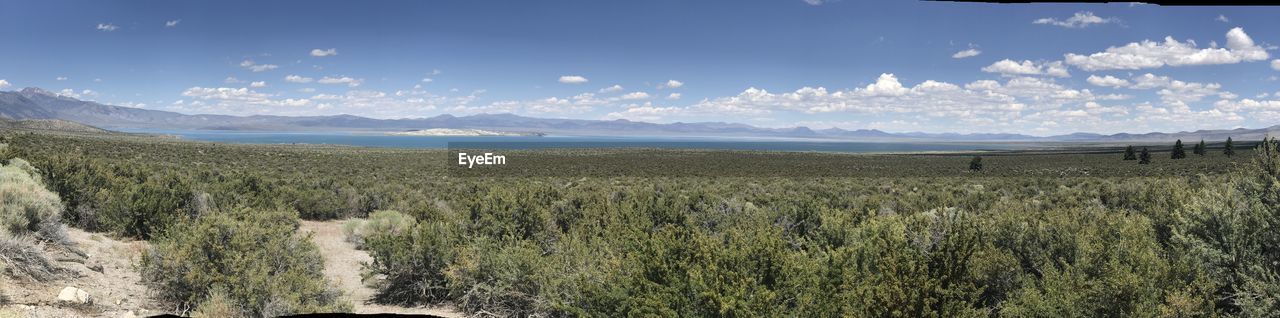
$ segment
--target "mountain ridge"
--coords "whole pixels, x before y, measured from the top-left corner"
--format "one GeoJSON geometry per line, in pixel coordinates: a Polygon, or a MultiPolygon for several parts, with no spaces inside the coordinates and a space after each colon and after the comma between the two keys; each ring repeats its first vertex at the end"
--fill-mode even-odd
{"type": "Polygon", "coordinates": [[[1259,139],[1280,132],[1280,125],[1255,129],[1238,128],[1233,129],[1183,131],[1172,133],[1153,132],[1140,134],[1122,133],[1108,135],[1082,132],[1044,137],[1009,133],[932,133],[916,132],[892,133],[874,129],[847,130],[839,128],[813,129],[803,126],[780,128],[767,128],[728,122],[678,122],[663,124],[620,119],[611,120],[567,119],[526,117],[508,113],[461,116],[446,114],[423,118],[377,119],[346,114],[323,116],[292,116],[258,115],[243,116],[200,114],[190,115],[173,112],[109,105],[77,99],[34,87],[30,87],[17,91],[0,91],[0,118],[15,120],[63,120],[104,128],[292,131],[314,131],[337,130],[360,131],[397,131],[434,128],[477,129],[523,133],[630,135],[742,136],[749,137],[812,138],[858,141],[1008,141],[1095,142],[1192,140],[1196,139],[1221,140],[1230,137],[1243,140],[1259,139]]]}

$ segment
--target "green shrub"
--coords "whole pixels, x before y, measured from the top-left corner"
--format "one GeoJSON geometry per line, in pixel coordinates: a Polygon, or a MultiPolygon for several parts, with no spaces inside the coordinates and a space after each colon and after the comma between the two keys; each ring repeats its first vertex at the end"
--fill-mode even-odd
{"type": "Polygon", "coordinates": [[[37,170],[24,160],[15,158],[10,160],[7,165],[0,165],[0,231],[9,235],[33,235],[47,241],[62,243],[66,241],[65,231],[60,221],[62,204],[57,195],[44,188],[37,170]]]}
{"type": "Polygon", "coordinates": [[[290,211],[265,211],[244,208],[236,210],[211,212],[198,219],[177,224],[153,241],[153,246],[141,259],[140,270],[144,283],[156,291],[162,301],[189,308],[203,303],[217,290],[223,290],[231,303],[238,304],[248,316],[264,316],[285,314],[342,311],[349,310],[349,304],[340,300],[341,292],[331,288],[322,273],[323,266],[321,257],[309,236],[296,236],[297,214],[290,211]]]}
{"type": "Polygon", "coordinates": [[[343,224],[343,231],[348,241],[362,248],[367,237],[378,235],[391,235],[396,236],[408,233],[417,222],[413,217],[393,210],[382,210],[373,212],[369,215],[368,219],[350,219],[343,224]]]}
{"type": "Polygon", "coordinates": [[[191,313],[191,317],[196,318],[236,318],[245,316],[243,310],[232,300],[228,297],[226,291],[220,290],[213,290],[206,299],[199,304],[191,313]]]}

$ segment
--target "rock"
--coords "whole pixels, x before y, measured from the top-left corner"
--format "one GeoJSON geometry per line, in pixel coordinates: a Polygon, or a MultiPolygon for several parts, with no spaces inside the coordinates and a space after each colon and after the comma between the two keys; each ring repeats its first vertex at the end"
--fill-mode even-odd
{"type": "Polygon", "coordinates": [[[118,316],[121,318],[135,318],[137,317],[135,313],[132,311],[127,311],[118,316]]]}
{"type": "Polygon", "coordinates": [[[86,291],[73,287],[68,286],[61,290],[57,298],[58,301],[76,304],[87,304],[91,303],[91,299],[89,295],[86,291]]]}
{"type": "Polygon", "coordinates": [[[100,264],[94,264],[87,266],[89,269],[100,273],[104,273],[104,269],[102,265],[100,264]]]}

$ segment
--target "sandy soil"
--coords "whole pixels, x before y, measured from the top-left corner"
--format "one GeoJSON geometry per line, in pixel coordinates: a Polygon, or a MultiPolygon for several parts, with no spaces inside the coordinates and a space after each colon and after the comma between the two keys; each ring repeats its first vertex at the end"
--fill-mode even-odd
{"type": "Polygon", "coordinates": [[[89,233],[78,229],[67,228],[69,238],[86,257],[59,247],[45,246],[46,255],[65,271],[61,279],[44,282],[23,281],[4,277],[0,289],[6,301],[0,307],[0,317],[119,317],[156,315],[164,313],[147,295],[147,288],[139,283],[140,277],[133,267],[133,263],[148,246],[145,241],[122,241],[113,239],[101,234],[89,233]],[[93,302],[87,305],[75,305],[57,302],[59,291],[68,286],[86,290],[93,302]]]}
{"type": "Polygon", "coordinates": [[[372,258],[368,253],[355,249],[353,245],[345,241],[345,237],[340,229],[344,221],[337,220],[320,222],[303,220],[300,231],[308,231],[314,234],[312,239],[323,255],[325,263],[324,273],[331,281],[344,290],[348,298],[354,306],[354,311],[359,314],[380,313],[411,314],[433,315],[443,317],[464,317],[465,315],[451,308],[443,307],[422,307],[412,308],[378,304],[372,302],[375,291],[361,282],[360,274],[363,262],[372,262],[372,258]]]}

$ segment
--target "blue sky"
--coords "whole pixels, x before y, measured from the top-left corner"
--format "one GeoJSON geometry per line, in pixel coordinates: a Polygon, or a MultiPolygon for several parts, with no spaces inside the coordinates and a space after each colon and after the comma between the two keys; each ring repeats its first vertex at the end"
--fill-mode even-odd
{"type": "Polygon", "coordinates": [[[773,127],[797,126],[939,132],[1007,132],[1043,135],[1081,131],[1107,133],[1269,126],[1280,123],[1280,51],[1280,8],[1169,8],[1138,4],[1030,4],[1009,5],[903,1],[677,1],[177,1],[4,1],[0,5],[0,90],[40,87],[73,97],[110,104],[187,113],[306,115],[351,114],[379,118],[427,117],[442,114],[511,113],[542,117],[638,120],[656,122],[726,121],[773,127]]]}

